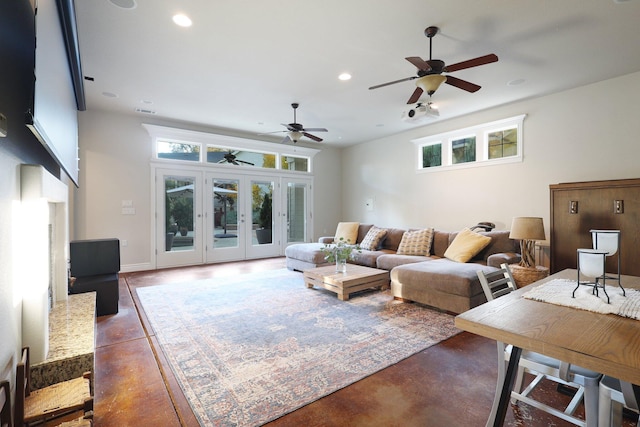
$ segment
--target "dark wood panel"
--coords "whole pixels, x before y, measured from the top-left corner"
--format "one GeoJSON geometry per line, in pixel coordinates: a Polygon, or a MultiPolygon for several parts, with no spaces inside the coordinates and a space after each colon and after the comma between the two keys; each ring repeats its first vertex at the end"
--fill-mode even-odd
{"type": "MultiPolygon", "coordinates": [[[[621,229],[621,245],[620,252],[622,274],[640,276],[640,262],[637,262],[637,250],[640,238],[640,179],[617,180],[556,184],[550,186],[551,226],[551,273],[568,268],[576,268],[576,249],[581,248],[592,248],[590,229],[621,229]],[[614,213],[614,200],[623,200],[624,213],[614,213]],[[570,201],[578,202],[577,214],[570,213],[570,201]]],[[[607,271],[617,271],[617,257],[610,257],[607,261],[607,271]]]]}

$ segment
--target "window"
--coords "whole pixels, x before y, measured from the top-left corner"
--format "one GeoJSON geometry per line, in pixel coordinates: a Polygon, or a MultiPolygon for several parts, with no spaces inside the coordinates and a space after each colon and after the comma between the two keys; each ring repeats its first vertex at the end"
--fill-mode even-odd
{"type": "Polygon", "coordinates": [[[434,167],[442,165],[442,152],[441,154],[442,146],[441,142],[436,144],[429,145],[422,147],[422,168],[434,167]]]}
{"type": "Polygon", "coordinates": [[[200,162],[200,144],[180,142],[174,142],[162,140],[157,140],[157,154],[158,158],[165,159],[179,160],[196,162],[200,162]]]}
{"type": "Polygon", "coordinates": [[[516,162],[521,162],[523,158],[523,141],[522,132],[525,115],[515,117],[426,137],[412,140],[417,149],[417,170],[426,172],[444,170],[455,168],[473,167],[516,162]]]}
{"type": "Polygon", "coordinates": [[[518,140],[517,135],[517,127],[495,131],[488,133],[488,159],[494,159],[508,157],[517,155],[517,144],[518,140]]]}
{"type": "Polygon", "coordinates": [[[476,160],[476,140],[475,136],[471,136],[473,137],[468,137],[454,140],[451,142],[452,152],[452,163],[454,164],[472,162],[476,160]]]}
{"type": "Polygon", "coordinates": [[[307,158],[290,156],[288,155],[281,155],[281,169],[286,170],[298,171],[305,172],[309,172],[309,159],[307,158]]]}
{"type": "Polygon", "coordinates": [[[207,148],[206,162],[209,163],[230,164],[257,167],[272,169],[276,168],[276,155],[273,153],[267,153],[229,148],[225,148],[216,146],[208,145],[207,148]]]}
{"type": "Polygon", "coordinates": [[[152,158],[160,162],[192,162],[219,168],[263,169],[285,172],[289,174],[310,174],[313,168],[312,159],[320,150],[308,147],[288,145],[256,140],[148,124],[142,124],[152,138],[152,158]]]}

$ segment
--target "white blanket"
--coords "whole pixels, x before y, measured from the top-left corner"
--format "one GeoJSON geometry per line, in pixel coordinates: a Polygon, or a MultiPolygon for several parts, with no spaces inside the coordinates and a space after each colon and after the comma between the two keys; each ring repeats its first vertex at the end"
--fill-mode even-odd
{"type": "Polygon", "coordinates": [[[598,289],[598,296],[592,294],[593,288],[592,286],[581,285],[575,292],[575,298],[571,297],[576,286],[576,281],[563,279],[554,279],[535,288],[527,292],[523,296],[524,298],[534,300],[591,311],[604,314],[615,314],[621,316],[640,320],[640,291],[633,289],[625,289],[627,296],[623,296],[622,290],[617,286],[606,286],[606,290],[610,300],[608,305],[606,296],[601,288],[598,289]]]}

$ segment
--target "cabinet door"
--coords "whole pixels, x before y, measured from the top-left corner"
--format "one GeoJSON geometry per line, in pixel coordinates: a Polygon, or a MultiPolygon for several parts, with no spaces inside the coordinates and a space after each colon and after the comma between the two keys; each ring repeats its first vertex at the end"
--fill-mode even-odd
{"type": "MultiPolygon", "coordinates": [[[[575,269],[577,265],[576,252],[577,248],[592,248],[590,229],[612,229],[621,231],[620,266],[623,274],[640,276],[640,264],[636,259],[636,252],[640,238],[640,180],[618,180],[551,185],[551,272],[554,273],[568,268],[575,269]],[[617,213],[614,208],[616,200],[622,201],[623,209],[622,213],[617,213]],[[571,203],[577,203],[575,213],[570,212],[571,203]]],[[[612,272],[617,271],[618,256],[607,258],[607,271],[612,272]]]]}

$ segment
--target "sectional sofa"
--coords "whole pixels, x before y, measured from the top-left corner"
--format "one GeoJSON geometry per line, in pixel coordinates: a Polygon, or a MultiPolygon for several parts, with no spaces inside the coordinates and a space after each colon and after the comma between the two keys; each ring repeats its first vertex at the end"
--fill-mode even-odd
{"type": "MultiPolygon", "coordinates": [[[[386,234],[377,247],[354,252],[354,257],[349,262],[390,271],[391,283],[391,292],[394,298],[424,304],[451,313],[461,313],[486,301],[485,297],[477,276],[477,271],[482,270],[486,272],[497,270],[502,263],[512,264],[520,261],[519,242],[509,239],[509,231],[473,232],[467,229],[456,232],[437,231],[432,229],[408,230],[393,228],[386,228],[386,234]],[[431,239],[421,241],[428,246],[419,255],[407,254],[406,246],[402,242],[405,237],[425,230],[431,230],[431,239]],[[478,246],[470,251],[466,242],[479,240],[482,248],[476,252],[478,246]],[[404,250],[398,251],[401,245],[404,250]]],[[[335,237],[321,237],[317,243],[306,243],[290,245],[285,251],[287,268],[300,271],[320,266],[327,265],[322,248],[333,241],[335,237]]],[[[381,229],[370,224],[358,224],[356,243],[360,244],[368,238],[371,229],[381,229]]],[[[409,253],[421,251],[409,250],[409,253]]]]}

